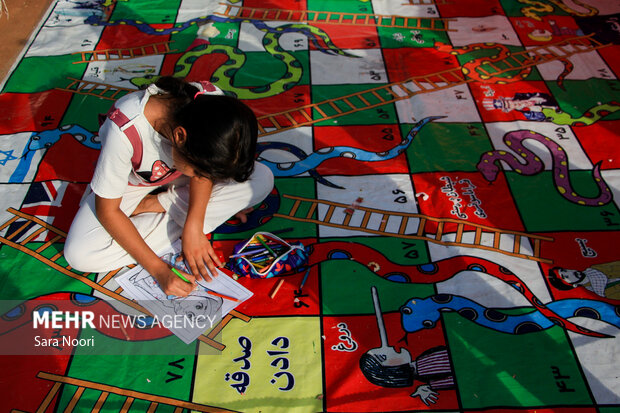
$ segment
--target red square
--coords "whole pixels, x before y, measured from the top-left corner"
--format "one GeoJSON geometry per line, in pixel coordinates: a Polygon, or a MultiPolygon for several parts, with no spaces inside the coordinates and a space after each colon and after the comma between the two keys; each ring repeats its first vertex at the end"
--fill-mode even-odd
{"type": "MultiPolygon", "coordinates": [[[[307,105],[311,104],[310,86],[306,85],[297,85],[286,91],[277,95],[265,98],[248,100],[244,100],[244,103],[250,107],[258,117],[283,112],[307,105]]],[[[278,118],[278,122],[282,126],[288,125],[285,120],[278,118]]],[[[305,120],[302,118],[298,118],[298,123],[305,120]]]]}
{"type": "MultiPolygon", "coordinates": [[[[609,298],[604,298],[580,286],[573,288],[567,284],[551,280],[550,269],[556,267],[566,269],[582,271],[593,266],[603,266],[609,263],[618,263],[617,247],[620,242],[620,231],[604,231],[602,232],[571,232],[547,233],[543,235],[552,237],[555,241],[542,244],[541,256],[554,260],[552,264],[543,264],[542,267],[553,295],[555,299],[572,298],[582,298],[586,297],[591,299],[607,301],[617,305],[617,296],[615,301],[609,298]]],[[[609,217],[608,223],[613,227],[620,228],[620,216],[609,217]]],[[[619,274],[615,273],[608,273],[609,282],[617,281],[619,274]]],[[[611,267],[617,268],[617,264],[611,267]]]]}
{"type": "MultiPolygon", "coordinates": [[[[213,73],[230,58],[224,53],[212,53],[202,56],[198,56],[191,64],[190,72],[183,78],[188,81],[192,81],[211,80],[213,73]]],[[[161,70],[161,75],[173,75],[175,72],[177,63],[184,54],[182,51],[181,53],[167,54],[164,59],[161,70]]]]}
{"type": "Polygon", "coordinates": [[[363,156],[369,156],[373,159],[382,158],[381,153],[389,151],[401,143],[402,139],[399,129],[392,125],[369,125],[367,126],[336,126],[316,127],[314,131],[315,142],[315,151],[326,152],[326,148],[334,147],[334,142],[338,142],[337,149],[330,152],[333,156],[326,160],[316,167],[316,171],[323,176],[328,176],[333,174],[344,175],[352,175],[398,174],[409,172],[406,156],[402,153],[394,157],[387,156],[385,160],[378,160],[364,161],[354,158],[362,155],[355,155],[355,151],[346,150],[348,148],[355,148],[365,152],[363,156]]]}
{"type": "Polygon", "coordinates": [[[396,82],[403,81],[412,77],[423,76],[440,72],[459,67],[460,65],[456,57],[450,54],[436,50],[435,48],[410,48],[406,49],[383,49],[384,62],[387,69],[390,82],[396,82]]]}
{"type": "MultiPolygon", "coordinates": [[[[319,295],[319,275],[318,266],[312,266],[301,292],[299,289],[305,275],[305,270],[294,273],[266,279],[255,279],[247,277],[239,277],[237,281],[242,285],[252,291],[254,295],[235,309],[242,313],[251,316],[294,315],[316,315],[320,314],[319,295]],[[281,281],[282,282],[275,294],[272,293],[281,281]]],[[[239,240],[218,240],[213,242],[213,247],[222,262],[227,262],[234,246],[239,240]]],[[[317,240],[309,239],[298,240],[306,246],[313,244],[317,240]]],[[[286,239],[288,243],[299,241],[294,239],[286,239]]]]}
{"type": "Polygon", "coordinates": [[[307,5],[305,0],[244,0],[243,5],[244,8],[260,8],[278,10],[307,10],[307,5]]]}
{"type": "Polygon", "coordinates": [[[616,78],[620,78],[620,45],[610,45],[597,50],[597,51],[602,57],[613,72],[615,74],[616,78]]]}
{"type": "MultiPolygon", "coordinates": [[[[117,25],[112,28],[108,28],[104,30],[95,50],[118,49],[135,49],[142,46],[159,43],[167,42],[171,39],[169,35],[160,35],[148,34],[131,25],[117,25]]],[[[152,25],[153,27],[164,28],[166,29],[172,26],[168,25],[152,25]]],[[[146,50],[144,54],[157,54],[155,53],[150,53],[150,50],[146,50]]],[[[162,45],[160,52],[161,54],[165,50],[162,45]]],[[[141,53],[139,50],[135,53],[141,53]]]]}
{"type": "Polygon", "coordinates": [[[27,94],[17,93],[8,93],[0,94],[0,105],[3,109],[3,118],[6,122],[0,123],[0,134],[14,134],[19,132],[51,130],[57,128],[63,117],[73,95],[72,93],[53,89],[45,92],[27,94]]]}
{"type": "MultiPolygon", "coordinates": [[[[426,410],[429,408],[417,397],[410,396],[422,382],[414,380],[411,386],[403,387],[384,387],[370,382],[364,375],[360,367],[360,357],[370,350],[381,347],[381,343],[376,318],[372,316],[341,316],[339,317],[324,317],[323,329],[325,356],[325,373],[327,400],[327,410],[331,412],[377,412],[386,411],[386,405],[392,411],[409,411],[426,410]],[[343,342],[342,338],[344,329],[350,332],[353,343],[343,342]],[[342,348],[349,348],[355,342],[356,351],[347,351],[342,348]]],[[[442,323],[438,322],[435,328],[417,332],[408,336],[408,344],[402,339],[405,334],[400,323],[400,312],[383,314],[388,341],[387,345],[393,346],[396,352],[408,351],[414,361],[420,354],[434,347],[445,345],[442,323]]],[[[433,409],[444,410],[458,409],[455,389],[441,390],[436,404],[432,405],[433,409]]]]}
{"type": "Polygon", "coordinates": [[[578,139],[592,163],[595,164],[601,161],[601,169],[620,169],[620,145],[610,145],[609,142],[612,142],[618,138],[617,131],[620,131],[620,120],[606,121],[602,119],[593,124],[588,126],[578,126],[572,127],[572,131],[578,139]]]}
{"type": "MultiPolygon", "coordinates": [[[[503,230],[524,231],[524,227],[508,186],[503,174],[499,174],[496,180],[491,184],[479,173],[451,172],[439,172],[437,173],[422,173],[413,175],[416,195],[425,194],[417,197],[420,213],[430,217],[455,219],[466,223],[482,225],[503,230]]],[[[456,231],[456,224],[444,226],[443,233],[456,231]]],[[[426,232],[434,232],[436,227],[430,221],[425,225],[426,232]]]]}
{"type": "Polygon", "coordinates": [[[442,18],[451,17],[482,17],[496,15],[504,15],[504,12],[499,0],[469,0],[467,1],[457,1],[437,2],[437,7],[442,18]]]}
{"type": "Polygon", "coordinates": [[[93,149],[79,143],[78,140],[69,134],[63,134],[58,141],[51,146],[46,152],[39,164],[35,181],[55,180],[57,179],[75,182],[90,182],[99,156],[99,150],[93,149]]]}
{"type": "MultiPolygon", "coordinates": [[[[365,49],[380,48],[380,42],[378,36],[376,27],[363,25],[337,24],[327,24],[313,23],[311,24],[323,30],[338,48],[343,49],[365,49]]],[[[309,42],[310,49],[317,50],[316,46],[309,42]]],[[[325,46],[324,42],[320,41],[321,46],[325,46]]]]}

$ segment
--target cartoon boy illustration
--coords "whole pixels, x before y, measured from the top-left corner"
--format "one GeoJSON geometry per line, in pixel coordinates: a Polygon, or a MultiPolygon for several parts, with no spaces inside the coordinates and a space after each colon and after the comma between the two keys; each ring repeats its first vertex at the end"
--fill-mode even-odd
{"type": "Polygon", "coordinates": [[[620,300],[620,261],[617,261],[609,263],[594,265],[582,271],[557,267],[551,268],[548,273],[548,278],[551,285],[560,290],[569,290],[578,286],[582,286],[598,295],[602,297],[620,300]]]}

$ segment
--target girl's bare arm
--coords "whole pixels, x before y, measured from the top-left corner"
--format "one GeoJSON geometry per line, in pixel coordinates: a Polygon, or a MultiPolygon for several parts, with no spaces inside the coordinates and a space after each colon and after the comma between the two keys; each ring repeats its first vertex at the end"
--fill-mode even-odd
{"type": "Polygon", "coordinates": [[[193,274],[208,281],[210,280],[209,273],[205,267],[206,266],[213,275],[217,275],[216,267],[223,265],[205,235],[203,231],[206,210],[211,194],[213,187],[213,183],[208,179],[195,176],[191,178],[189,187],[190,191],[188,212],[183,232],[182,242],[184,257],[193,274]]]}
{"type": "Polygon", "coordinates": [[[120,206],[121,198],[112,199],[102,198],[96,195],[95,204],[95,208],[97,217],[101,224],[118,244],[123,248],[158,281],[162,289],[166,294],[170,294],[178,296],[185,296],[194,289],[194,277],[185,273],[186,278],[191,281],[191,284],[185,282],[171,271],[171,267],[159,258],[151,248],[146,243],[131,220],[121,211],[120,206]]]}

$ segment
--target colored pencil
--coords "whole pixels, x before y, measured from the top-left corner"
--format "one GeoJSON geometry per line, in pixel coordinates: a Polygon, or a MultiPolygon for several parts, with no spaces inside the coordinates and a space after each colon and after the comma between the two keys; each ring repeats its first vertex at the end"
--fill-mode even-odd
{"type": "Polygon", "coordinates": [[[311,268],[309,267],[304,275],[304,276],[300,285],[299,290],[301,291],[307,280],[310,272],[311,268]]]}
{"type": "Polygon", "coordinates": [[[277,283],[272,290],[269,295],[271,299],[273,299],[284,282],[284,279],[280,279],[277,283]]]}
{"type": "Polygon", "coordinates": [[[209,289],[206,289],[206,292],[209,294],[223,298],[231,301],[237,302],[240,301],[236,298],[219,293],[209,289]]]}

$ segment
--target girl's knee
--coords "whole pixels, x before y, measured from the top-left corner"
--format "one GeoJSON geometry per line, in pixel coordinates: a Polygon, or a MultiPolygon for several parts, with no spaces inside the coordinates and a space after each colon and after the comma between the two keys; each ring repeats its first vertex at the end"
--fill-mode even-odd
{"type": "Polygon", "coordinates": [[[88,242],[83,239],[79,240],[74,237],[68,236],[64,248],[64,255],[65,259],[70,266],[78,271],[91,272],[89,268],[89,262],[93,263],[89,256],[87,249],[88,242]]]}
{"type": "Polygon", "coordinates": [[[274,176],[272,172],[268,167],[256,161],[255,165],[255,169],[251,179],[252,181],[252,185],[256,193],[261,200],[265,198],[272,190],[274,186],[274,176]]]}

